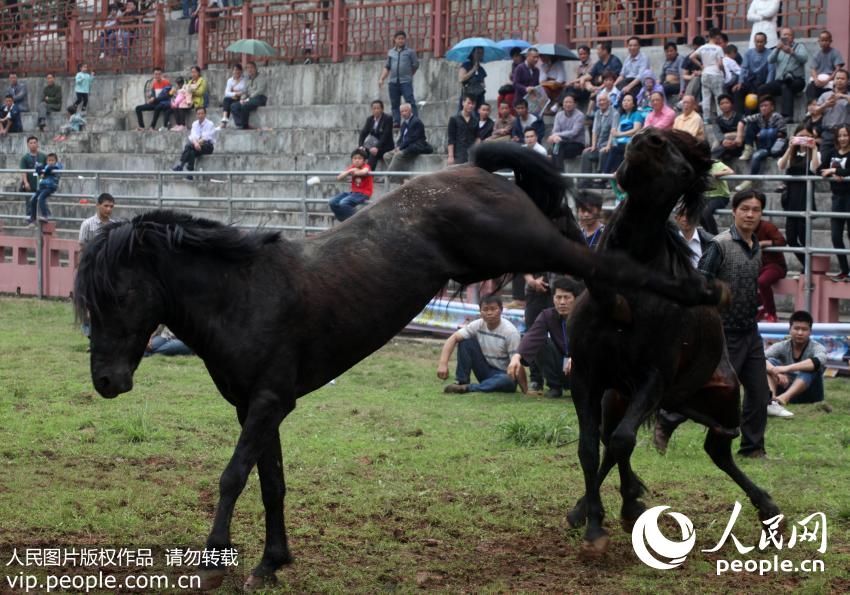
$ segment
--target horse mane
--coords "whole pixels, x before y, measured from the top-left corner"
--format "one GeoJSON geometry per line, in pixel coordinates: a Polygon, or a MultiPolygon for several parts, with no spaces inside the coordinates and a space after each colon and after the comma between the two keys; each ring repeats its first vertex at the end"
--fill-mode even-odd
{"type": "Polygon", "coordinates": [[[229,262],[241,262],[251,259],[265,245],[279,241],[280,232],[256,232],[246,233],[234,227],[210,220],[171,210],[158,210],[141,214],[128,221],[108,223],[86,246],[81,257],[75,283],[74,300],[77,317],[82,321],[87,311],[98,311],[98,304],[106,300],[115,300],[117,296],[113,280],[119,267],[133,261],[153,268],[153,262],[167,262],[174,253],[188,253],[208,256],[229,262]]]}
{"type": "Polygon", "coordinates": [[[681,211],[687,219],[693,221],[697,219],[704,206],[704,192],[711,187],[713,180],[709,173],[713,162],[711,155],[710,148],[707,142],[698,140],[689,133],[677,130],[666,130],[665,133],[669,140],[674,143],[683,156],[694,169],[697,176],[694,182],[683,195],[681,199],[681,211]]]}

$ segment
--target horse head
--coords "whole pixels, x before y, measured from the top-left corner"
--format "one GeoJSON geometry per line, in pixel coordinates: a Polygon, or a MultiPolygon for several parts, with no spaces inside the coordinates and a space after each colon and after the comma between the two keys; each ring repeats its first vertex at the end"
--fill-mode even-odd
{"type": "Polygon", "coordinates": [[[712,163],[708,144],[697,140],[686,132],[645,127],[634,136],[627,149],[624,161],[616,173],[617,182],[630,196],[639,200],[641,209],[662,209],[669,212],[681,197],[686,214],[695,214],[701,209],[702,195],[709,183],[709,171],[712,163]]]}

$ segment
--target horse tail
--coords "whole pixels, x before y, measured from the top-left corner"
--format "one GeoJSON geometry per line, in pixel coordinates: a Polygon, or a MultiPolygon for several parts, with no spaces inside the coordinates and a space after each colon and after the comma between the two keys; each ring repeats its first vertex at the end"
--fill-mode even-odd
{"type": "Polygon", "coordinates": [[[566,193],[574,190],[572,181],[562,175],[562,172],[549,161],[535,152],[511,142],[501,143],[481,143],[474,148],[471,157],[471,164],[491,173],[501,170],[510,170],[514,172],[515,182],[544,214],[549,218],[557,221],[558,227],[565,236],[572,240],[585,242],[568,202],[565,198],[566,193]]]}

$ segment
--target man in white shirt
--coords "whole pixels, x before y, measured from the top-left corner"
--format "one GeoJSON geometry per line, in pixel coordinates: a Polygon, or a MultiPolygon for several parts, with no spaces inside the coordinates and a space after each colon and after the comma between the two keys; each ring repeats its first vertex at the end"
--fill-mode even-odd
{"type": "Polygon", "coordinates": [[[481,300],[479,305],[481,317],[452,334],[444,344],[440,357],[437,370],[437,377],[444,380],[448,378],[448,362],[455,348],[459,343],[456,373],[456,384],[447,385],[443,392],[458,394],[469,392],[515,392],[516,382],[507,375],[507,368],[511,358],[517,351],[520,341],[520,334],[511,322],[502,318],[502,301],[497,295],[486,295],[481,300]],[[471,373],[475,374],[479,384],[470,383],[471,373]]]}
{"type": "Polygon", "coordinates": [[[528,128],[524,133],[524,143],[527,148],[545,157],[549,157],[547,151],[538,141],[537,134],[534,129],[528,128]]]}
{"type": "MultiPolygon", "coordinates": [[[[214,124],[206,118],[206,110],[203,106],[196,109],[196,119],[193,124],[188,139],[187,143],[180,158],[180,162],[171,169],[174,171],[183,171],[184,165],[188,171],[194,171],[195,160],[203,155],[208,155],[213,153],[216,133],[216,128],[214,124]]],[[[187,179],[191,179],[190,175],[187,179]]]]}
{"type": "Polygon", "coordinates": [[[107,193],[102,193],[97,197],[96,208],[97,211],[95,215],[83,221],[80,228],[79,238],[80,245],[84,245],[93,239],[106,224],[113,222],[111,214],[115,204],[113,195],[107,193]]]}
{"type": "Polygon", "coordinates": [[[690,54],[689,59],[702,67],[701,82],[703,118],[707,123],[710,119],[712,99],[715,105],[715,114],[721,113],[716,98],[725,93],[724,84],[725,73],[723,64],[724,52],[722,46],[722,33],[720,29],[714,28],[709,31],[709,43],[703,45],[695,50],[690,54]]]}

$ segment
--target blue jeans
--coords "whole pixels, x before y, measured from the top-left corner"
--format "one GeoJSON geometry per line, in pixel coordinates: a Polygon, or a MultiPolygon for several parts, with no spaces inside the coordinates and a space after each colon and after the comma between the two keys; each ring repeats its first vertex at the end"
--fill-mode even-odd
{"type": "MultiPolygon", "coordinates": [[[[761,167],[764,160],[771,155],[770,151],[778,136],[778,130],[774,128],[767,128],[759,130],[755,124],[751,123],[745,128],[745,144],[755,144],[756,150],[751,157],[751,174],[756,175],[760,173],[761,167]]],[[[779,155],[773,155],[775,158],[779,155]]]]}
{"type": "Polygon", "coordinates": [[[368,201],[369,197],[361,193],[355,192],[343,192],[330,199],[329,204],[330,208],[338,220],[343,221],[355,214],[357,206],[368,201]]]}
{"type": "Polygon", "coordinates": [[[29,221],[31,222],[35,220],[36,205],[41,216],[46,219],[50,217],[50,212],[47,203],[47,199],[51,194],[55,192],[56,188],[39,188],[27,202],[26,207],[26,214],[29,221]]]}
{"type": "Polygon", "coordinates": [[[400,124],[401,118],[399,109],[401,96],[403,96],[406,102],[411,105],[413,115],[418,117],[418,108],[414,96],[413,87],[412,82],[408,83],[397,83],[389,82],[388,88],[392,109],[392,116],[394,124],[400,124]]]}
{"type": "Polygon", "coordinates": [[[191,349],[178,339],[166,339],[160,335],[152,339],[151,344],[151,349],[145,351],[145,356],[158,355],[174,356],[181,355],[192,355],[193,353],[191,349]]]}
{"type": "Polygon", "coordinates": [[[197,0],[182,0],[182,16],[185,18],[190,18],[191,14],[197,7],[197,0]]]}
{"type": "Polygon", "coordinates": [[[468,392],[515,392],[516,384],[504,371],[491,366],[482,353],[480,345],[475,338],[459,342],[458,346],[456,378],[458,384],[468,384],[468,392]],[[470,384],[470,372],[474,373],[479,384],[470,384]]]}
{"type": "MultiPolygon", "coordinates": [[[[801,372],[790,372],[786,373],[789,379],[789,385],[797,379],[802,380],[806,386],[806,390],[800,394],[797,395],[790,400],[790,404],[813,403],[824,401],[824,390],[822,373],[818,372],[801,372]]],[[[775,366],[782,365],[778,359],[774,358],[768,358],[768,361],[775,366]]]]}

